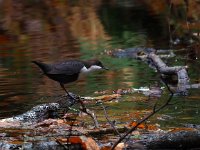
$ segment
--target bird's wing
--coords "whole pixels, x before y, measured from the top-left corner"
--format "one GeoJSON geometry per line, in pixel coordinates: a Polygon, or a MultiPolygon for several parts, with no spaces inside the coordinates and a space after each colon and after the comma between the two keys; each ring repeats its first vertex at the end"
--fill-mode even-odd
{"type": "Polygon", "coordinates": [[[50,74],[60,74],[71,75],[79,73],[82,68],[83,67],[84,67],[83,63],[78,61],[67,61],[65,62],[59,63],[52,65],[53,69],[47,73],[50,74]]]}

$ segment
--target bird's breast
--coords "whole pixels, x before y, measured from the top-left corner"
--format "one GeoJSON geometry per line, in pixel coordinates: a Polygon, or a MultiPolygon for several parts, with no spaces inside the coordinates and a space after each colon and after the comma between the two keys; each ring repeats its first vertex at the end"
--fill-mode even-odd
{"type": "Polygon", "coordinates": [[[80,71],[80,73],[83,73],[84,74],[89,72],[89,70],[84,66],[80,71]]]}
{"type": "Polygon", "coordinates": [[[81,70],[80,73],[85,73],[83,74],[91,72],[98,70],[101,70],[102,68],[102,67],[95,65],[93,65],[88,68],[84,66],[81,70]]]}

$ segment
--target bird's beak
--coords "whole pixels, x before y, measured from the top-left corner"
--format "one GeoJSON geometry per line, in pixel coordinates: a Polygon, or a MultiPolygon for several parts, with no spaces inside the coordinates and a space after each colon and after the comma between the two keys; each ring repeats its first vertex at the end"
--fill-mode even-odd
{"type": "Polygon", "coordinates": [[[109,68],[103,66],[102,69],[107,70],[109,70],[109,68]]]}

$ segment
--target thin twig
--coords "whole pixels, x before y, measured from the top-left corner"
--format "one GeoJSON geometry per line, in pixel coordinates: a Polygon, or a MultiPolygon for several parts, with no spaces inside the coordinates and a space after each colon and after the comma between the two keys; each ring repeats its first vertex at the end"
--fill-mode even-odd
{"type": "Polygon", "coordinates": [[[103,108],[105,117],[108,122],[113,129],[118,135],[120,138],[121,136],[121,135],[118,130],[117,130],[115,126],[109,119],[107,111],[104,105],[103,106],[103,102],[101,102],[102,108],[103,108]]]}
{"type": "Polygon", "coordinates": [[[93,114],[95,113],[86,108],[85,104],[84,104],[83,100],[81,100],[80,96],[76,97],[71,96],[65,88],[64,85],[60,84],[61,86],[65,91],[70,98],[76,101],[81,104],[82,109],[81,107],[79,110],[85,113],[91,117],[93,119],[95,127],[98,128],[99,128],[99,125],[95,114],[93,114]]]}
{"type": "Polygon", "coordinates": [[[95,112],[93,112],[86,108],[86,107],[83,101],[79,98],[78,100],[82,107],[80,110],[81,111],[85,113],[90,116],[93,120],[94,124],[96,128],[99,128],[99,123],[98,123],[96,115],[93,113],[95,112]]]}

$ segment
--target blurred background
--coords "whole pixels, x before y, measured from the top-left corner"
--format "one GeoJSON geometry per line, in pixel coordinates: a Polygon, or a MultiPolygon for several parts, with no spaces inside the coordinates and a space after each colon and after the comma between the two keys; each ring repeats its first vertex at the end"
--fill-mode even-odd
{"type": "MultiPolygon", "coordinates": [[[[30,63],[33,60],[39,60],[48,63],[65,60],[73,58],[80,59],[99,58],[110,70],[106,72],[101,72],[95,73],[81,79],[75,83],[66,85],[66,88],[73,93],[83,96],[95,96],[94,91],[114,90],[145,86],[155,84],[160,80],[158,75],[150,68],[142,62],[125,58],[121,59],[115,58],[108,56],[106,52],[110,50],[121,49],[135,47],[151,47],[157,49],[185,49],[182,51],[177,51],[177,57],[171,60],[171,65],[183,65],[186,63],[191,66],[190,73],[193,82],[199,82],[200,78],[199,61],[198,59],[200,55],[199,49],[200,13],[200,0],[98,0],[31,0],[0,0],[0,118],[3,118],[19,114],[29,109],[37,104],[52,102],[56,96],[64,94],[64,91],[60,88],[59,84],[41,75],[41,71],[37,67],[30,63]]],[[[195,123],[199,122],[195,118],[198,114],[200,106],[196,103],[200,95],[198,90],[193,90],[193,96],[185,98],[174,98],[178,101],[182,101],[180,105],[173,106],[164,113],[176,116],[182,121],[189,120],[195,123]],[[173,113],[176,109],[176,114],[173,113]]],[[[143,96],[144,104],[130,102],[134,97],[138,98],[142,95],[128,95],[121,103],[114,107],[114,113],[124,115],[123,110],[151,109],[153,102],[147,100],[143,96]]],[[[167,94],[160,99],[166,98],[167,94]]]]}

